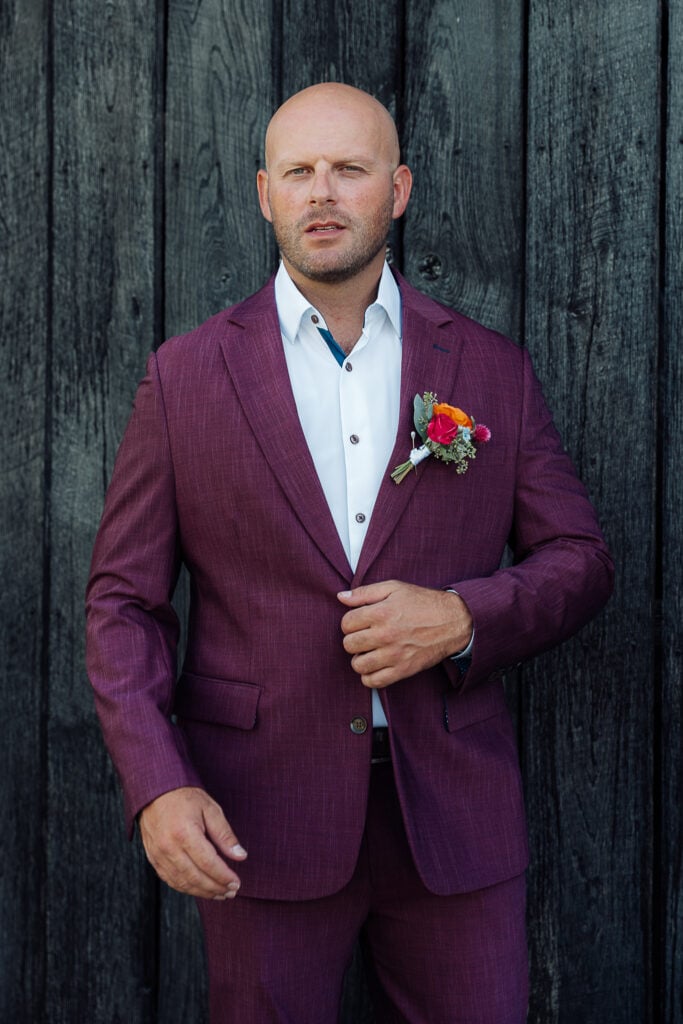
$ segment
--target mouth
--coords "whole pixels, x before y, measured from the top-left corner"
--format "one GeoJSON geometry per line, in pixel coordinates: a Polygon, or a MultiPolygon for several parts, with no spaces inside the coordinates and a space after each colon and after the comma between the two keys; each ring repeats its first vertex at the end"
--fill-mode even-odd
{"type": "Polygon", "coordinates": [[[314,222],[308,225],[305,230],[305,233],[310,234],[322,234],[335,232],[344,230],[345,226],[339,222],[331,221],[325,222],[314,222]]]}

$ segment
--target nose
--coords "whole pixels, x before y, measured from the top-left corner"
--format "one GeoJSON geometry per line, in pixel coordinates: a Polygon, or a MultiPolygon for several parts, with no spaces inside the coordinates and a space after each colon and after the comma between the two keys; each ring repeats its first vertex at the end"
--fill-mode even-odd
{"type": "Polygon", "coordinates": [[[336,202],[336,196],[332,176],[329,169],[325,168],[321,168],[315,170],[311,183],[309,198],[310,204],[326,204],[336,202]]]}

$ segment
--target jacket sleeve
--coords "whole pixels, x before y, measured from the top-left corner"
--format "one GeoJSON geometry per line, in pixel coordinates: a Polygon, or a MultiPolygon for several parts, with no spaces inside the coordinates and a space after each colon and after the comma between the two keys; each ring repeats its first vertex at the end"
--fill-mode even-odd
{"type": "Polygon", "coordinates": [[[613,565],[594,510],[557,433],[526,351],[523,368],[523,397],[519,430],[512,529],[509,541],[515,563],[484,578],[454,581],[450,586],[465,600],[473,617],[475,638],[469,666],[463,674],[456,661],[445,665],[454,684],[468,687],[498,674],[572,636],[602,608],[613,590],[613,565]]]}
{"type": "Polygon", "coordinates": [[[184,785],[202,785],[185,752],[181,732],[172,722],[170,713],[176,676],[176,654],[179,626],[171,601],[180,566],[174,476],[156,355],[148,360],[147,373],[136,393],[133,411],[117,456],[94,549],[86,597],[86,662],[105,741],[123,785],[127,830],[132,834],[135,818],[141,808],[164,792],[184,785]]]}

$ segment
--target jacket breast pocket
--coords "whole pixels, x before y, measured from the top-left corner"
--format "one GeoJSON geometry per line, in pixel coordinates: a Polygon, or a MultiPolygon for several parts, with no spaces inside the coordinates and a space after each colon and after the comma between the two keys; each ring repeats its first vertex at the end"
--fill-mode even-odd
{"type": "Polygon", "coordinates": [[[174,702],[173,713],[180,719],[228,726],[244,730],[253,730],[256,724],[258,706],[262,690],[257,684],[214,678],[187,672],[182,674],[177,684],[174,702]]]}

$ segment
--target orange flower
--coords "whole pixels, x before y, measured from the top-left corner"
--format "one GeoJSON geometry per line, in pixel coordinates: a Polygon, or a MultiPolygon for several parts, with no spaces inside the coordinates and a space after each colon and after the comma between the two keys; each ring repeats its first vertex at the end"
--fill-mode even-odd
{"type": "Polygon", "coordinates": [[[432,415],[444,415],[451,419],[456,424],[465,428],[472,428],[472,420],[460,409],[444,403],[438,403],[433,405],[432,415]]]}

